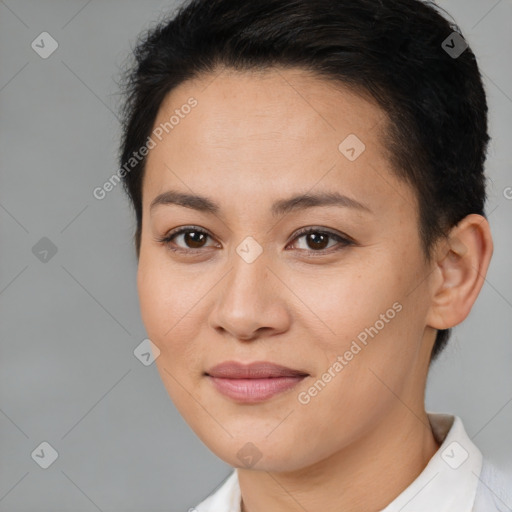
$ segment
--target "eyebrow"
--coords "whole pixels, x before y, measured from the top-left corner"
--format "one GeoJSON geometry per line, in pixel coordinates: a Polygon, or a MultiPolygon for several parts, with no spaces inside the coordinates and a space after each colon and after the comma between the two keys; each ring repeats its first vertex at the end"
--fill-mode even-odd
{"type": "MultiPolygon", "coordinates": [[[[302,210],[313,207],[330,206],[346,207],[368,212],[372,212],[367,206],[354,199],[336,192],[318,192],[295,195],[286,199],[282,199],[273,203],[271,209],[272,216],[277,217],[293,211],[302,210]]],[[[198,211],[217,215],[220,211],[220,206],[211,199],[207,197],[180,192],[174,190],[170,190],[160,194],[151,202],[150,211],[160,205],[176,205],[193,209],[198,211]]]]}

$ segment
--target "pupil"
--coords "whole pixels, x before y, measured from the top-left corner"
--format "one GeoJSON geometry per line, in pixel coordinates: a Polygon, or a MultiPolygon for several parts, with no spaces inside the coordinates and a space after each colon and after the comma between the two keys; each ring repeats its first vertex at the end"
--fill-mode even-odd
{"type": "Polygon", "coordinates": [[[327,245],[327,240],[328,236],[323,234],[315,233],[310,233],[308,236],[307,240],[313,242],[313,247],[310,248],[318,249],[322,249],[326,247],[327,245]],[[315,240],[316,237],[323,239],[320,243],[320,247],[318,244],[315,240]]]}
{"type": "Polygon", "coordinates": [[[185,234],[185,243],[193,248],[199,248],[202,246],[200,242],[199,244],[198,241],[193,239],[192,235],[194,235],[200,237],[204,237],[204,235],[205,234],[191,231],[186,233],[185,234]]]}

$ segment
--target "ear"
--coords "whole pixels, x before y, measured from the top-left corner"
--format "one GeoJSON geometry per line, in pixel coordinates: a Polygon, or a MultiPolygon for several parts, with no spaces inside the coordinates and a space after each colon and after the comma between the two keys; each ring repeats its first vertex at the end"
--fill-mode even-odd
{"type": "Polygon", "coordinates": [[[462,322],[468,315],[483,285],[493,250],[493,244],[489,224],[485,217],[475,214],[470,214],[460,221],[450,232],[447,238],[438,247],[435,257],[435,272],[438,278],[433,280],[434,285],[432,300],[427,319],[427,325],[436,329],[448,329],[462,322]]]}

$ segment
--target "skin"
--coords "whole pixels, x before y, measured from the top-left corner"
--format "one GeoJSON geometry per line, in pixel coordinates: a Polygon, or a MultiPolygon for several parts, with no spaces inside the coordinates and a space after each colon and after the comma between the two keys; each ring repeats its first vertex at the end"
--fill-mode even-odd
{"type": "Polygon", "coordinates": [[[417,477],[438,448],[423,405],[430,355],[437,329],[451,327],[465,319],[481,287],[493,249],[487,220],[470,214],[437,245],[431,262],[423,254],[418,228],[418,208],[414,190],[394,176],[381,141],[386,119],[379,107],[366,98],[295,69],[275,69],[264,73],[227,71],[188,81],[170,93],[162,105],[154,126],[166,121],[192,95],[199,103],[149,154],[143,186],[143,219],[138,278],[141,313],[150,339],[161,351],[155,363],[171,399],[195,433],[218,457],[237,468],[245,511],[377,511],[386,506],[417,477]],[[297,386],[260,404],[242,404],[221,395],[204,374],[212,366],[224,361],[272,361],[310,374],[297,386]],[[403,307],[308,404],[299,403],[298,393],[308,390],[365,329],[373,325],[396,302],[403,307]],[[337,191],[363,204],[368,209],[333,206],[317,206],[272,217],[271,203],[302,192],[337,191]],[[173,204],[149,206],[158,195],[170,189],[210,197],[221,209],[215,214],[173,204]],[[346,245],[331,237],[320,249],[296,231],[310,226],[350,237],[355,242],[346,245]],[[349,134],[356,134],[367,148],[351,162],[337,148],[349,134]],[[197,226],[210,235],[202,239],[179,236],[166,244],[158,240],[179,226],[197,226]],[[251,264],[242,259],[235,249],[250,235],[264,250],[251,264]],[[260,458],[250,467],[236,455],[247,442],[255,446],[260,458]],[[170,246],[193,251],[175,253],[170,246]]]}

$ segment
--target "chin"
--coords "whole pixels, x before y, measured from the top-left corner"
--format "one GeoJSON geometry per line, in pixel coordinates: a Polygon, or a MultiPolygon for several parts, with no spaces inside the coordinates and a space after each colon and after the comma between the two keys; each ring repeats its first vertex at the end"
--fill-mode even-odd
{"type": "Polygon", "coordinates": [[[297,451],[297,446],[292,442],[293,435],[277,436],[271,440],[262,435],[262,429],[255,428],[254,431],[259,433],[252,436],[251,432],[231,438],[225,437],[220,441],[219,436],[211,437],[211,431],[202,433],[195,431],[203,443],[218,457],[226,463],[236,468],[260,471],[281,472],[295,471],[304,468],[308,463],[305,459],[304,455],[297,451]]]}

